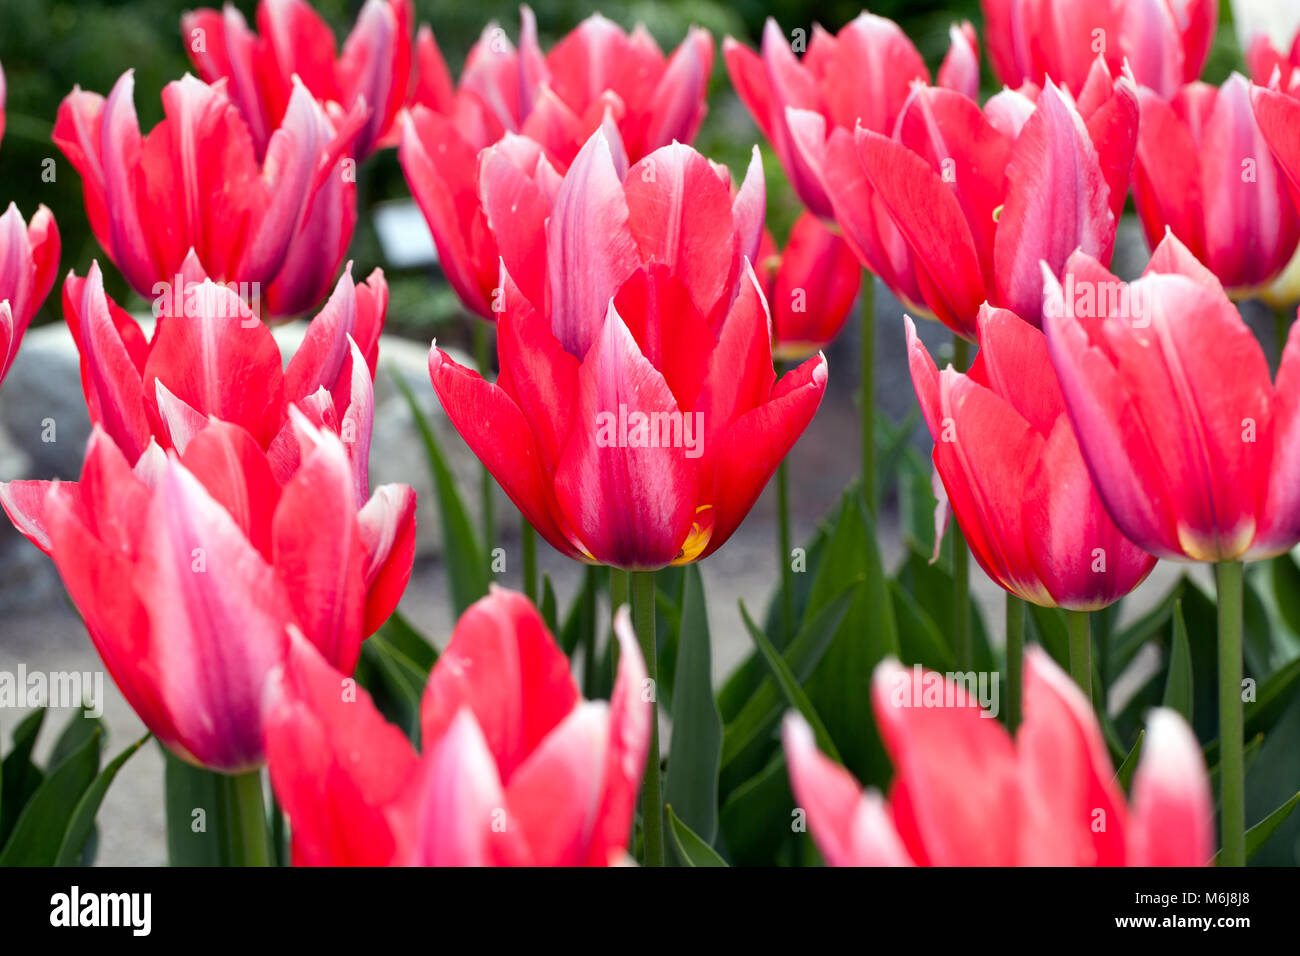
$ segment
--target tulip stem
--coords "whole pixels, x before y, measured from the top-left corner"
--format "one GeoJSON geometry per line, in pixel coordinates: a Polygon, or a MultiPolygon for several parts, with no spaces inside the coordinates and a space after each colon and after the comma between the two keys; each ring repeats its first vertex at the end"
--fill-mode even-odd
{"type": "Polygon", "coordinates": [[[524,592],[529,601],[536,605],[538,600],[536,534],[528,519],[521,515],[521,529],[523,572],[523,584],[524,592]]]}
{"type": "MultiPolygon", "coordinates": [[[[953,612],[953,637],[954,655],[958,670],[970,670],[973,659],[971,635],[969,566],[970,554],[960,527],[955,520],[951,522],[952,534],[952,569],[954,589],[953,612]]],[[[954,332],[953,341],[953,364],[957,371],[965,372],[969,363],[969,342],[954,332]]]]}
{"type": "MultiPolygon", "coordinates": [[[[494,502],[493,478],[485,466],[481,466],[480,484],[481,504],[481,518],[484,553],[490,556],[494,546],[495,538],[494,502]]],[[[490,349],[491,345],[490,336],[491,330],[486,322],[473,319],[473,343],[476,365],[481,376],[486,380],[490,380],[491,370],[490,349]]]]}
{"type": "Polygon", "coordinates": [[[1068,637],[1070,672],[1073,679],[1083,692],[1090,705],[1092,704],[1091,680],[1092,676],[1090,612],[1073,610],[1066,610],[1068,637]]]}
{"type": "MultiPolygon", "coordinates": [[[[864,269],[861,291],[861,363],[860,378],[862,479],[863,497],[869,513],[874,520],[878,514],[877,475],[875,437],[875,344],[874,274],[864,269]]],[[[788,551],[783,563],[788,563],[788,551]]]]}
{"type": "Polygon", "coordinates": [[[777,470],[778,524],[778,557],[781,586],[781,633],[782,647],[789,643],[793,635],[794,622],[792,569],[790,564],[791,542],[789,511],[789,487],[787,462],[783,460],[777,470]]]}
{"type": "Polygon", "coordinates": [[[657,704],[657,656],[654,572],[631,572],[633,619],[651,688],[651,730],[642,800],[644,853],[643,861],[646,866],[664,866],[663,809],[661,794],[657,704]]]}
{"type": "Polygon", "coordinates": [[[261,774],[260,770],[238,775],[221,775],[218,784],[218,798],[222,805],[222,818],[227,826],[229,864],[235,866],[267,866],[271,863],[261,774]]]}
{"type": "Polygon", "coordinates": [[[1244,789],[1243,704],[1241,694],[1243,642],[1243,564],[1237,561],[1226,561],[1216,564],[1216,578],[1218,594],[1219,658],[1220,779],[1221,849],[1220,864],[1226,866],[1244,866],[1246,861],[1245,844],[1245,794],[1244,789]]]}
{"type": "Polygon", "coordinates": [[[1020,722],[1022,713],[1022,703],[1023,663],[1026,607],[1024,601],[1007,591],[1005,604],[1006,614],[1006,644],[1005,648],[1007,676],[1007,726],[1010,733],[1015,734],[1020,722]]]}

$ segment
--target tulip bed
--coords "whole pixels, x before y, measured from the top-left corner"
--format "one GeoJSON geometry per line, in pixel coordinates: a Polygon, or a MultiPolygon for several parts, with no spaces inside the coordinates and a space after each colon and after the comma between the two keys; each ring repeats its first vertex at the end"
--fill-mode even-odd
{"type": "MultiPolygon", "coordinates": [[[[98,808],[121,767],[151,738],[164,750],[167,853],[176,865],[930,865],[1183,866],[1297,863],[1300,787],[1300,342],[1293,323],[1300,294],[1300,33],[1286,53],[1264,34],[1249,36],[1243,70],[1216,87],[1199,80],[1221,20],[1218,0],[982,2],[982,24],[958,23],[935,73],[897,24],[865,12],[833,32],[769,20],[756,47],[694,27],[671,48],[595,14],[558,38],[524,6],[517,33],[490,24],[456,76],[410,0],[366,0],[343,43],[306,0],[262,0],[251,23],[234,7],[186,12],[179,32],[195,74],[139,91],[129,62],[110,92],[70,91],[53,122],[53,143],[78,177],[100,257],[75,261],[62,286],[62,314],[77,350],[91,431],[80,479],[0,482],[0,504],[15,528],[52,561],[111,680],[150,733],[102,763],[99,722],[75,715],[46,760],[34,756],[42,708],[12,729],[0,776],[0,865],[91,862],[98,808]],[[426,635],[398,610],[416,562],[416,492],[406,484],[371,484],[370,461],[390,289],[383,270],[356,276],[348,257],[358,219],[358,169],[392,148],[479,349],[474,360],[433,341],[427,371],[442,412],[482,466],[483,486],[465,494],[437,429],[399,376],[430,469],[453,632],[426,635]],[[855,314],[861,323],[859,472],[808,541],[792,540],[787,464],[828,391],[827,348],[855,314]],[[699,567],[728,542],[770,483],[778,506],[766,606],[738,609],[753,648],[715,685],[712,605],[699,567]],[[732,87],[764,139],[739,176],[690,146],[705,121],[711,81],[732,87]],[[905,347],[918,412],[901,425],[876,412],[877,318],[905,347]],[[766,149],[803,207],[781,242],[767,228],[766,149]],[[1129,198],[1149,247],[1139,270],[1114,275],[1111,262],[1129,198]],[[565,594],[537,566],[544,547],[582,567],[565,594]],[[519,539],[505,535],[492,502],[497,485],[521,515],[519,539]],[[976,574],[1006,592],[1001,615],[971,596],[976,574]],[[498,554],[522,567],[522,593],[494,585],[498,554]],[[310,318],[287,359],[271,325],[310,318]],[[952,331],[939,355],[916,332],[923,320],[952,331]],[[1263,302],[1277,318],[1258,337],[1242,316],[1263,302]],[[1147,579],[1159,562],[1184,562],[1162,594],[1147,579]],[[897,528],[902,557],[886,561],[881,530],[897,528]],[[132,291],[118,303],[104,287],[109,269],[132,291]],[[147,98],[158,124],[142,130],[135,106],[147,98]],[[903,309],[876,309],[883,288],[903,309]]],[[[61,269],[55,214],[12,207],[0,218],[0,380],[61,269]]]]}

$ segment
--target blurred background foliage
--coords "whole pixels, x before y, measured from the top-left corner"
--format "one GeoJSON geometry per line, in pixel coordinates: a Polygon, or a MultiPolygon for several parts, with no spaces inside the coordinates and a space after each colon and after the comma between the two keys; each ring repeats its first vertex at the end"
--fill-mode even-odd
{"type": "MultiPolygon", "coordinates": [[[[199,4],[178,0],[4,0],[0,7],[0,59],[8,79],[7,128],[0,152],[0,203],[16,202],[27,218],[41,202],[53,209],[64,240],[62,269],[84,273],[93,258],[105,259],[86,225],[79,178],[49,139],[59,102],[75,85],[105,94],[126,68],[136,71],[136,108],[145,131],[161,118],[161,87],[190,69],[179,31],[180,13],[199,4]],[[42,182],[42,161],[52,157],[57,160],[55,183],[42,182]]],[[[862,4],[848,0],[641,0],[595,3],[590,0],[537,0],[534,4],[544,49],[595,9],[627,28],[642,21],[667,51],[678,44],[691,23],[709,28],[718,44],[728,33],[755,46],[766,17],[773,16],[787,31],[820,23],[834,31],[858,14],[862,4]]],[[[417,23],[430,23],[451,69],[457,72],[469,48],[490,21],[498,21],[514,39],[518,32],[518,4],[510,0],[450,3],[445,0],[416,0],[417,23]]],[[[730,87],[717,50],[708,117],[696,146],[742,175],[759,133],[730,87]]],[[[967,18],[980,25],[978,0],[878,0],[869,10],[899,22],[935,70],[947,50],[949,24],[967,18]]],[[[447,284],[420,272],[406,275],[388,271],[392,289],[389,327],[424,339],[460,312],[447,284]]],[[[371,216],[374,203],[408,196],[394,150],[374,156],[361,171],[359,224],[351,252],[359,277],[384,264],[371,216]]],[[[779,239],[800,210],[770,150],[762,143],[769,196],[769,222],[779,239]]],[[[1205,77],[1220,82],[1241,60],[1231,29],[1222,29],[1205,77]]],[[[363,0],[314,0],[314,5],[333,26],[341,44],[363,0]]],[[[132,301],[121,278],[111,269],[105,276],[118,301],[132,301]]],[[[56,319],[59,297],[53,294],[37,322],[56,319]]],[[[235,0],[251,24],[256,0],[235,0]]],[[[986,86],[994,85],[985,63],[986,86]]]]}

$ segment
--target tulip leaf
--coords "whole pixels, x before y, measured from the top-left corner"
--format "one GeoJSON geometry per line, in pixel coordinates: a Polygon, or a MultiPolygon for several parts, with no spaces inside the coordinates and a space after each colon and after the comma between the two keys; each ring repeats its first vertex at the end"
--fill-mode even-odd
{"type": "Polygon", "coordinates": [[[1300,635],[1300,569],[1291,553],[1284,553],[1266,562],[1270,573],[1273,594],[1280,617],[1294,635],[1300,635]]]}
{"type": "Polygon", "coordinates": [[[23,808],[42,783],[45,774],[31,761],[31,755],[47,710],[42,707],[32,712],[18,724],[12,735],[13,747],[0,766],[0,847],[4,846],[23,808]]]}
{"type": "Polygon", "coordinates": [[[487,594],[489,581],[488,567],[474,528],[432,424],[420,406],[409,386],[398,371],[393,369],[390,373],[398,390],[405,399],[421,437],[435,487],[441,521],[444,564],[447,570],[454,613],[457,618],[473,603],[487,594]]]}
{"type": "Polygon", "coordinates": [[[728,865],[707,842],[694,832],[677,816],[670,804],[665,808],[673,841],[674,850],[684,866],[691,867],[724,867],[728,865]]]}
{"type": "Polygon", "coordinates": [[[394,611],[375,636],[380,636],[427,675],[437,660],[438,652],[430,640],[416,629],[399,611],[394,611]]]}
{"type": "MultiPolygon", "coordinates": [[[[1286,821],[1300,801],[1300,792],[1298,792],[1262,820],[1248,829],[1245,835],[1246,858],[1250,859],[1286,821]]],[[[1219,866],[1221,851],[1213,859],[1213,864],[1219,866]]]]}
{"type": "Polygon", "coordinates": [[[376,706],[387,720],[399,726],[418,749],[419,743],[420,717],[420,704],[428,673],[386,638],[381,631],[363,643],[361,657],[357,671],[357,679],[371,695],[376,706]]]}
{"type": "Polygon", "coordinates": [[[543,573],[542,588],[539,610],[549,631],[555,635],[558,631],[558,617],[557,600],[553,585],[549,574],[543,573]]]}
{"type": "Polygon", "coordinates": [[[1190,646],[1180,601],[1174,605],[1172,639],[1169,654],[1169,664],[1162,705],[1176,711],[1191,725],[1192,721],[1194,686],[1190,646]]]}
{"type": "Polygon", "coordinates": [[[713,690],[711,638],[702,579],[698,566],[693,564],[686,569],[671,713],[673,727],[683,730],[671,736],[664,801],[678,809],[681,819],[695,837],[708,844],[716,840],[718,821],[718,789],[723,729],[713,690]]]}
{"type": "Polygon", "coordinates": [[[757,773],[737,786],[726,800],[720,814],[720,828],[728,857],[734,866],[771,865],[782,850],[794,837],[795,808],[783,751],[779,747],[757,773]]]}
{"type": "Polygon", "coordinates": [[[738,603],[743,621],[788,704],[799,712],[813,729],[819,749],[838,762],[843,762],[827,729],[795,677],[777,650],[753,621],[742,600],[738,603]]]}
{"type": "Polygon", "coordinates": [[[900,660],[905,666],[919,665],[946,673],[955,669],[951,647],[944,639],[937,625],[912,595],[905,590],[896,580],[890,580],[889,587],[899,639],[900,660]]]}
{"type": "Polygon", "coordinates": [[[161,748],[165,763],[164,787],[169,862],[171,866],[265,866],[275,859],[265,825],[267,818],[260,772],[234,776],[195,766],[177,757],[165,748],[161,748]]]}
{"type": "Polygon", "coordinates": [[[83,740],[77,748],[53,767],[22,810],[0,856],[0,866],[50,866],[55,864],[61,844],[83,795],[98,774],[102,730],[97,724],[91,734],[83,740]]]}
{"type": "Polygon", "coordinates": [[[74,866],[82,859],[84,849],[93,830],[95,819],[103,799],[115,777],[127,760],[147,742],[151,735],[146,734],[125,749],[100,772],[78,802],[59,848],[56,860],[57,866],[74,866]]]}
{"type": "Polygon", "coordinates": [[[1132,777],[1138,763],[1145,734],[1145,730],[1141,730],[1133,747],[1116,772],[1115,779],[1119,786],[1127,792],[1130,788],[1132,777]]]}
{"type": "MultiPolygon", "coordinates": [[[[1300,685],[1300,658],[1296,658],[1277,671],[1269,678],[1256,686],[1256,700],[1245,702],[1244,737],[1248,739],[1271,729],[1294,699],[1294,693],[1300,685]]],[[[1207,765],[1214,767],[1218,762],[1219,742],[1217,737],[1203,748],[1207,765]]]]}

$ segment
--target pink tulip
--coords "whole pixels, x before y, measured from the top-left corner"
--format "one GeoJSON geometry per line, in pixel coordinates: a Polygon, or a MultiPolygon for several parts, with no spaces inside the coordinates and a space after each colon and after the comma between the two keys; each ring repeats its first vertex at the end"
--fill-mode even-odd
{"type": "Polygon", "coordinates": [[[210,86],[189,76],[166,86],[162,98],[166,118],[144,138],[139,131],[132,100],[134,76],[128,70],[106,98],[77,89],[62,101],[53,138],[83,178],[87,216],[100,244],[139,294],[151,299],[181,271],[192,252],[212,279],[242,284],[266,315],[293,315],[315,305],[332,287],[356,222],[355,177],[347,153],[366,115],[358,106],[336,127],[302,83],[296,85],[280,126],[271,135],[264,162],[258,162],[253,139],[223,80],[210,86]]]}
{"type": "MultiPolygon", "coordinates": [[[[887,135],[893,131],[896,120],[910,96],[913,82],[930,83],[930,74],[916,48],[895,23],[864,12],[834,35],[815,25],[802,60],[795,54],[803,40],[802,29],[788,38],[772,18],[765,23],[760,54],[729,37],[724,40],[723,53],[733,86],[776,153],[792,185],[805,205],[817,215],[828,220],[833,214],[827,178],[833,174],[825,165],[825,141],[838,129],[852,135],[857,126],[887,135]]],[[[967,22],[951,30],[951,48],[938,76],[939,84],[972,99],[978,94],[978,49],[973,28],[967,22]]]]}
{"type": "Polygon", "coordinates": [[[1072,256],[1060,281],[1047,275],[1044,315],[1049,351],[1084,458],[1102,501],[1121,531],[1138,546],[1159,557],[1199,561],[1222,561],[1280,553],[1300,542],[1300,419],[1296,413],[1300,350],[1294,324],[1274,386],[1264,353],[1216,278],[1171,234],[1157,249],[1142,279],[1123,284],[1086,253],[1072,256]]]}
{"type": "Polygon", "coordinates": [[[484,210],[501,245],[501,311],[497,319],[500,380],[491,385],[435,347],[430,354],[431,380],[452,423],[537,531],[565,555],[628,569],[652,569],[703,558],[726,542],[816,411],[826,388],[826,360],[818,354],[778,381],[773,373],[770,318],[752,268],[762,230],[763,188],[757,153],[744,183],[732,196],[730,175],[685,145],[666,146],[630,167],[612,128],[595,133],[549,199],[546,175],[530,182],[515,161],[516,146],[507,140],[482,154],[484,210]]]}
{"type": "Polygon", "coordinates": [[[849,316],[861,284],[861,270],[852,251],[842,238],[829,230],[813,214],[805,212],[795,223],[785,249],[778,252],[770,235],[765,231],[757,269],[772,315],[774,357],[782,361],[802,361],[833,342],[849,316]]]}
{"type": "Polygon", "coordinates": [[[610,703],[583,701],[564,657],[537,611],[521,595],[496,588],[464,613],[430,676],[422,704],[422,755],[417,755],[400,731],[384,721],[368,698],[303,640],[292,638],[287,662],[270,695],[267,720],[267,750],[273,787],[292,824],[294,863],[301,865],[606,865],[625,856],[650,734],[650,707],[642,695],[645,670],[625,607],[614,619],[620,649],[618,673],[610,703]]]}
{"type": "Polygon", "coordinates": [[[1150,90],[1140,90],[1141,124],[1134,180],[1134,199],[1152,248],[1170,231],[1235,295],[1251,294],[1280,275],[1300,244],[1300,219],[1288,193],[1286,179],[1272,155],[1252,109],[1250,84],[1236,73],[1218,89],[1203,83],[1188,84],[1168,103],[1150,90]]]}
{"type": "MultiPolygon", "coordinates": [[[[1257,86],[1252,88],[1251,96],[1260,139],[1270,150],[1279,170],[1284,174],[1295,208],[1300,209],[1300,128],[1300,80],[1300,71],[1296,71],[1296,88],[1289,94],[1257,86]]],[[[1263,221],[1251,223],[1259,234],[1247,241],[1254,247],[1267,244],[1268,240],[1296,224],[1296,214],[1283,198],[1273,210],[1276,218],[1270,222],[1265,214],[1273,194],[1274,181],[1261,180],[1257,185],[1264,198],[1255,202],[1254,207],[1263,207],[1258,218],[1263,221]]],[[[1276,298],[1291,305],[1300,296],[1288,281],[1292,274],[1288,268],[1278,285],[1264,298],[1276,298]]],[[[1273,171],[1267,158],[1259,156],[1256,168],[1273,171]]]]}
{"type": "Polygon", "coordinates": [[[965,338],[974,340],[976,317],[983,302],[1011,310],[1033,325],[1041,324],[1041,261],[1058,271],[1078,247],[1108,262],[1126,195],[1138,130],[1138,101],[1128,80],[1112,81],[1099,58],[1077,102],[1049,82],[1033,101],[1026,93],[1005,91],[989,100],[983,111],[970,99],[943,89],[916,87],[890,137],[859,126],[855,134],[839,128],[826,143],[824,161],[837,221],[862,261],[913,310],[936,317],[965,338]]]}
{"type": "Polygon", "coordinates": [[[978,320],[979,353],[967,375],[948,368],[940,373],[907,318],[907,340],[913,383],[934,442],[934,463],[965,539],[982,568],[1001,588],[1038,605],[1089,611],[1107,606],[1133,590],[1151,570],[1156,560],[1126,539],[1108,516],[1088,474],[1049,357],[1044,335],[1006,310],[982,307],[978,320]]]}
{"type": "MultiPolygon", "coordinates": [[[[14,205],[10,205],[0,218],[0,383],[4,379],[15,358],[21,340],[32,319],[51,290],[59,264],[60,238],[54,217],[45,206],[39,207],[29,226],[14,205]]],[[[3,80],[0,80],[0,107],[2,107],[3,80]]]]}
{"type": "Polygon", "coordinates": [[[0,65],[0,139],[2,141],[5,127],[5,111],[6,89],[6,81],[2,65],[0,65]]]}
{"type": "MultiPolygon", "coordinates": [[[[159,740],[181,758],[218,771],[241,774],[263,762],[262,696],[273,670],[284,659],[287,629],[294,628],[337,668],[349,673],[356,663],[364,635],[392,612],[409,576],[412,554],[410,534],[394,542],[395,515],[385,513],[401,492],[381,488],[371,506],[356,510],[353,471],[342,442],[293,411],[300,466],[282,485],[266,455],[244,427],[213,419],[182,448],[164,452],[152,442],[133,467],[104,429],[94,426],[80,482],[11,482],[0,485],[0,502],[20,530],[52,557],[106,667],[130,705],[159,740]]],[[[407,514],[415,507],[408,491],[407,514]]]]}
{"type": "Polygon", "coordinates": [[[1270,87],[1276,78],[1280,88],[1284,90],[1300,88],[1300,30],[1298,30],[1288,51],[1283,53],[1275,47],[1267,34],[1259,33],[1246,45],[1245,58],[1252,81],[1262,87],[1270,87]]]}
{"type": "Polygon", "coordinates": [[[872,707],[896,772],[887,802],[875,791],[864,792],[846,770],[820,753],[807,723],[794,712],[785,719],[784,746],[796,801],[807,813],[809,828],[827,864],[834,866],[1201,866],[1211,859],[1213,808],[1206,768],[1195,736],[1175,711],[1151,710],[1129,801],[1119,788],[1098,723],[1082,693],[1040,648],[1031,645],[1026,654],[1025,719],[1014,738],[967,694],[966,688],[937,673],[904,668],[891,659],[878,665],[872,683],[872,707]]]}
{"type": "Polygon", "coordinates": [[[208,84],[227,79],[231,98],[245,120],[260,157],[266,153],[273,132],[281,125],[294,93],[294,77],[299,79],[315,99],[344,114],[361,107],[368,115],[351,149],[360,158],[392,142],[395,121],[412,85],[412,0],[366,0],[339,57],[332,30],[306,0],[260,0],[256,11],[259,34],[252,31],[238,9],[229,3],[220,11],[206,7],[181,16],[181,30],[192,64],[208,84]]]}
{"type": "Polygon", "coordinates": [[[1218,0],[1099,0],[1085,3],[1078,0],[982,0],[990,56],[995,72],[1005,85],[1015,88],[1026,82],[1042,85],[1047,78],[1074,91],[1082,90],[1095,59],[1101,55],[1116,78],[1128,67],[1138,83],[1169,99],[1185,84],[1197,79],[1206,61],[1218,23],[1218,0]]]}

